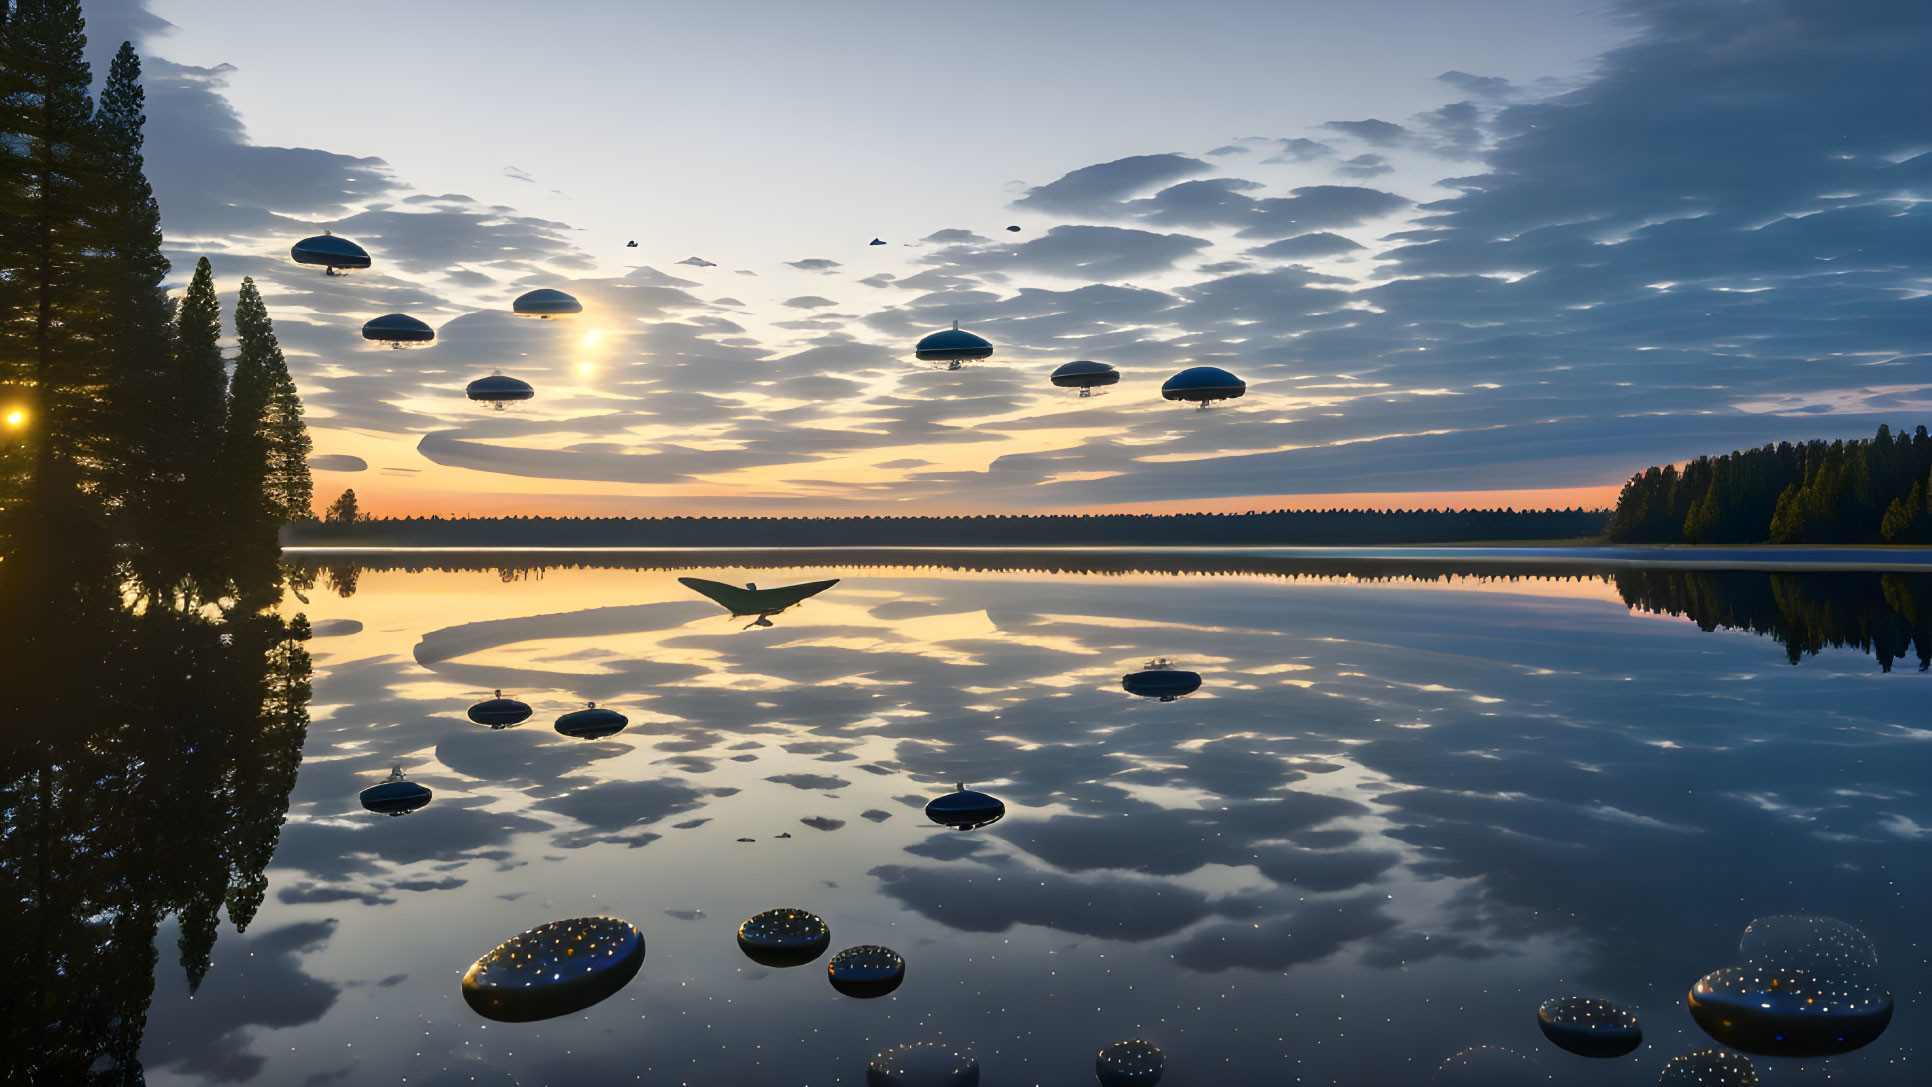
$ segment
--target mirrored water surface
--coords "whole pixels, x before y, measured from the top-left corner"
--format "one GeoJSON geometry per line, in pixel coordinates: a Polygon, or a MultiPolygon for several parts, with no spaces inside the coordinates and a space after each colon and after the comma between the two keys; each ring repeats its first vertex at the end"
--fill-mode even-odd
{"type": "MultiPolygon", "coordinates": [[[[1653,1084],[1673,1056],[1718,1045],[1691,1020],[1684,994],[1704,974],[1735,963],[1744,926],[1770,914],[1834,916],[1870,936],[1897,1015],[1876,1043],[1831,1059],[1752,1058],[1764,1083],[1922,1084],[1927,900],[1932,887],[1932,574],[1457,568],[1454,563],[1177,562],[986,556],[919,568],[869,556],[734,558],[406,556],[318,556],[307,591],[313,692],[299,752],[235,738],[220,774],[171,773],[195,757],[157,745],[140,780],[54,819],[35,791],[63,766],[12,764],[6,845],[17,877],[48,898],[101,862],[130,872],[90,892],[88,987],[40,1033],[69,1024],[103,1069],[142,1066],[148,1083],[860,1084],[875,1053],[928,1041],[977,1060],[984,1084],[1093,1084],[1097,1052],[1129,1038],[1160,1047],[1166,1085],[1448,1083],[1488,1060],[1485,1083],[1653,1084]],[[642,970],[611,997],[554,1019],[504,1024],[472,1012],[458,984],[471,964],[514,935],[553,921],[599,914],[635,924],[646,946],[642,970]],[[1642,1047],[1618,1059],[1579,1058],[1543,1037],[1538,1006],[1573,993],[1615,1002],[1642,1017],[1642,1047]],[[809,912],[830,928],[829,952],[805,965],[763,965],[739,947],[740,925],[775,908],[809,912]],[[840,579],[761,628],[678,583],[686,575],[764,587],[840,579]],[[892,949],[906,964],[899,987],[869,1000],[841,994],[825,977],[834,952],[863,944],[892,949]],[[963,785],[1005,805],[999,820],[960,831],[928,820],[926,805],[963,785]],[[260,891],[180,901],[142,896],[167,873],[193,869],[260,891]],[[1201,676],[1199,689],[1169,700],[1129,693],[1121,678],[1160,660],[1201,676]],[[398,769],[432,798],[400,816],[369,810],[357,798],[398,769]],[[553,723],[593,701],[628,720],[602,739],[561,734],[553,723]],[[527,721],[491,729],[465,714],[498,691],[533,708],[527,721]],[[265,868],[248,851],[284,800],[288,812],[265,868]],[[165,858],[146,867],[123,858],[138,845],[165,858]]],[[[163,703],[141,711],[147,736],[199,735],[195,707],[163,703]]]]}

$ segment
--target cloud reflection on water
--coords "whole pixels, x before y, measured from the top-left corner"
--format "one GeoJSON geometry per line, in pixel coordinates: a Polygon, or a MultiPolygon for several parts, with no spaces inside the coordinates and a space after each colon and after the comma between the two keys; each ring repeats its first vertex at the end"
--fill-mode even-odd
{"type": "MultiPolygon", "coordinates": [[[[1136,1032],[1160,1041],[1173,1077],[1399,1077],[1473,1044],[1536,1048],[1532,1011],[1545,996],[1580,985],[1647,1010],[1660,1048],[1698,1041],[1663,1014],[1753,915],[1789,908],[1846,916],[1890,948],[1908,948],[1928,843],[1895,828],[1932,822],[1914,789],[1932,756],[1908,725],[1925,705],[1925,676],[1877,673],[1868,656],[1833,652],[1791,669],[1763,639],[1631,618],[1614,585],[1599,581],[1297,582],[1258,577],[1082,576],[893,569],[759,571],[762,583],[848,577],[768,630],[744,630],[687,600],[672,572],[571,569],[508,584],[489,573],[370,570],[352,598],[318,597],[318,618],[355,618],[364,629],[318,643],[315,721],[263,923],[341,918],[313,969],[344,984],[405,971],[361,1048],[369,1060],[406,1042],[382,1027],[448,1004],[450,971],[513,931],[553,916],[610,911],[643,924],[654,942],[642,977],[595,1014],[504,1043],[447,1010],[407,1046],[446,1053],[483,1043],[503,1067],[595,1074],[635,1074],[637,1057],[604,1032],[628,1019],[644,1032],[648,1068],[751,1081],[775,1060],[824,1076],[855,1069],[907,1020],[976,1049],[990,1072],[1072,1082],[1080,1054],[1136,1032]],[[821,914],[840,943],[887,942],[910,960],[906,988],[862,1011],[776,976],[733,990],[732,920],[783,903],[821,914]],[[396,760],[437,792],[437,804],[400,820],[354,819],[354,787],[396,760]],[[1009,805],[1003,823],[961,835],[926,823],[916,809],[962,780],[1009,805]],[[1118,677],[1165,653],[1204,673],[1202,692],[1170,705],[1131,697],[1118,677]],[[632,717],[629,731],[594,744],[557,737],[544,723],[590,696],[632,717]],[[538,709],[528,724],[494,733],[463,719],[463,707],[496,686],[538,709]],[[664,932],[658,913],[701,909],[705,917],[664,932]]],[[[1829,1067],[1876,1085],[1904,1082],[1892,1061],[1913,1036],[1904,1017],[1924,972],[1897,955],[1902,1030],[1829,1067]]],[[[289,1035],[292,1046],[347,1029],[334,1015],[289,1035]]],[[[1577,1085],[1628,1081],[1605,1070],[1564,1065],[1577,1085]]]]}

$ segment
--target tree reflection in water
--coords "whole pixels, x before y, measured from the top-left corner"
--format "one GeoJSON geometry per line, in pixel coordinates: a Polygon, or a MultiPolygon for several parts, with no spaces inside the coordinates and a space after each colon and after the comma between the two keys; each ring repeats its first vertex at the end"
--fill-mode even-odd
{"type": "MultiPolygon", "coordinates": [[[[1872,653],[1887,673],[1897,661],[1916,655],[1919,671],[1932,670],[1932,574],[1856,572],[1782,572],[1637,568],[1626,563],[1574,559],[1512,565],[1507,561],[1444,558],[1278,557],[1242,554],[1127,552],[929,552],[881,550],[863,552],[823,552],[814,559],[841,569],[877,571],[916,568],[1003,572],[1265,576],[1287,580],[1345,578],[1354,580],[1431,582],[1472,577],[1509,582],[1588,579],[1613,583],[1628,607],[1687,618],[1706,631],[1731,628],[1773,637],[1793,664],[1826,648],[1853,648],[1872,653]]],[[[341,597],[352,597],[362,571],[495,571],[504,583],[541,579],[548,569],[672,570],[789,568],[799,560],[789,552],[715,551],[555,556],[467,555],[458,552],[342,556],[323,562],[296,560],[295,576],[313,582],[319,572],[341,597]]]]}
{"type": "Polygon", "coordinates": [[[156,933],[165,917],[178,917],[178,960],[192,990],[207,975],[223,913],[238,932],[246,929],[265,899],[267,866],[276,848],[307,729],[311,671],[306,617],[281,618],[282,574],[271,561],[236,561],[218,598],[199,605],[142,597],[130,590],[115,552],[76,555],[56,535],[39,541],[13,540],[0,570],[0,610],[10,634],[0,661],[0,711],[9,723],[0,752],[0,945],[9,983],[0,987],[0,1013],[8,1064],[23,1083],[142,1083],[139,1052],[157,963],[156,933]]]}

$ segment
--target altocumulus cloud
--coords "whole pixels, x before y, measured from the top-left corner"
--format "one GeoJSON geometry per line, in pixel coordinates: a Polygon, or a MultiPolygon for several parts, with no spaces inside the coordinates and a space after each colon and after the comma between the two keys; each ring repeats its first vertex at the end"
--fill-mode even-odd
{"type": "MultiPolygon", "coordinates": [[[[1552,97],[1480,73],[1444,72],[1442,107],[1404,118],[1344,117],[1305,135],[1203,136],[1200,152],[1155,151],[1077,167],[1024,191],[1013,207],[1053,221],[1023,237],[944,228],[905,250],[911,269],[857,274],[825,256],[767,271],[839,282],[837,313],[820,294],[702,300],[693,281],[646,269],[600,279],[563,224],[451,193],[417,193],[380,159],[252,144],[224,93],[229,70],[149,60],[150,165],[179,267],[209,250],[225,283],[249,273],[261,280],[318,423],[417,438],[426,459],[488,473],[654,485],[712,479],[774,466],[839,461],[933,468],[843,488],[815,466],[826,506],[957,500],[1018,506],[1308,492],[1608,483],[1645,464],[1784,438],[1855,435],[1932,405],[1922,351],[1932,329],[1932,301],[1900,286],[1925,279],[1932,253],[1925,198],[1932,176],[1922,125],[1922,58],[1932,53],[1932,8],[1887,2],[1621,0],[1614,9],[1632,33],[1584,79],[1552,97]],[[507,297],[537,284],[564,286],[607,315],[609,380],[580,384],[558,330],[501,316],[507,297]],[[1154,382],[1184,365],[1206,362],[1238,369],[1252,390],[1238,410],[1196,419],[1152,398],[1154,382]],[[999,358],[965,375],[928,375],[905,359],[909,340],[956,318],[996,339],[999,358]],[[331,283],[286,263],[287,240],[326,226],[368,240],[380,263],[371,273],[331,283]],[[537,380],[546,396],[512,421],[479,418],[459,396],[464,380],[499,366],[537,380]],[[405,307],[442,327],[438,346],[393,357],[353,340],[361,319],[405,307]],[[1051,364],[1089,356],[1116,363],[1125,376],[1109,400],[1077,406],[1043,386],[1051,364]],[[912,464],[931,443],[1037,442],[1051,432],[1052,448],[976,460],[984,469],[912,464]],[[1431,190],[1359,183],[1391,166],[1424,164],[1447,179],[1431,190]]],[[[96,52],[165,28],[136,4],[90,8],[96,52]]]]}

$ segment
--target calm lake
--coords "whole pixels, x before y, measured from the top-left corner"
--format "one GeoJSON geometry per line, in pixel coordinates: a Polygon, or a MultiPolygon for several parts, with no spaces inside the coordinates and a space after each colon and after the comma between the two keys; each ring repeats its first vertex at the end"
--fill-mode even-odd
{"type": "MultiPolygon", "coordinates": [[[[1655,1084],[1669,1057],[1715,1045],[1686,1012],[1685,991],[1705,973],[1740,962],[1739,934],[1755,917],[1799,913],[1835,916],[1871,936],[1897,1015],[1875,1044],[1831,1060],[1756,1058],[1765,1084],[1924,1084],[1927,901],[1932,901],[1932,574],[1502,568],[1306,560],[1086,560],[992,555],[922,568],[874,555],[663,560],[653,555],[503,557],[318,554],[305,610],[314,626],[312,715],[260,907],[243,933],[223,920],[192,1000],[175,917],[116,980],[134,1003],[153,981],[139,1053],[149,1084],[859,1084],[876,1051],[923,1040],[972,1051],[988,1084],[1093,1084],[1095,1051],[1126,1038],[1160,1046],[1169,1085],[1476,1083],[1655,1084]],[[518,931],[598,913],[628,919],[646,940],[643,970],[621,991],[586,1010],[537,1023],[491,1023],[466,1006],[458,981],[472,962],[518,931]],[[905,982],[888,997],[854,1000],[828,985],[824,958],[790,970],[755,964],[735,944],[740,923],[774,906],[809,910],[830,925],[832,949],[879,943],[904,955],[905,982]],[[1537,1029],[1538,1004],[1578,993],[1637,1007],[1645,1043],[1620,1060],[1588,1060],[1553,1047],[1537,1029]],[[838,585],[754,628],[678,582],[680,575],[772,587],[838,577],[838,585]],[[1004,801],[1004,819],[968,832],[933,825],[922,808],[960,783],[1004,801]],[[1121,679],[1159,657],[1202,676],[1198,692],[1169,702],[1128,693],[1121,679]],[[357,795],[399,768],[434,797],[400,818],[365,811],[357,795]],[[603,740],[562,736],[552,722],[591,700],[629,716],[628,728],[603,740]],[[486,729],[464,713],[498,688],[536,711],[518,727],[486,729]]],[[[199,818],[170,832],[168,866],[247,866],[232,843],[281,797],[231,803],[236,827],[199,818]]],[[[149,782],[191,810],[207,790],[268,789],[243,763],[232,779],[149,782]]],[[[103,820],[83,854],[113,856],[115,828],[103,820]]],[[[192,708],[158,707],[157,730],[192,708]]]]}

